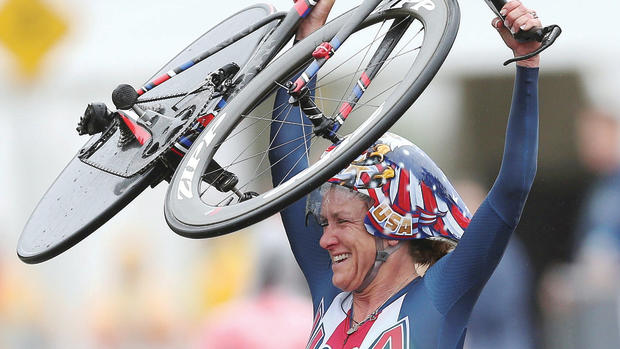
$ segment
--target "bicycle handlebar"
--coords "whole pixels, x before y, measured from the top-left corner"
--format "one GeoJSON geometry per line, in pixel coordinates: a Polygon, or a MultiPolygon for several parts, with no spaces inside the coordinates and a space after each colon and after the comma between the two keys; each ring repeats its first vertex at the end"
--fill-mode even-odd
{"type": "MultiPolygon", "coordinates": [[[[540,53],[553,44],[562,31],[558,25],[548,25],[550,26],[539,28],[533,28],[527,31],[519,31],[512,36],[517,40],[522,41],[536,41],[541,42],[541,46],[531,53],[509,59],[503,63],[504,66],[514,62],[530,58],[540,53]]],[[[499,12],[508,1],[506,0],[484,0],[494,13],[504,21],[505,17],[499,12]]]]}

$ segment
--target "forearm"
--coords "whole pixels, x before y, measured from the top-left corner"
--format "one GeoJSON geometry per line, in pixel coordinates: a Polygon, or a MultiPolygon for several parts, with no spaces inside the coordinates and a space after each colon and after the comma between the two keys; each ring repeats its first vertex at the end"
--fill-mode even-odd
{"type": "MultiPolygon", "coordinates": [[[[274,187],[303,170],[307,167],[307,142],[312,134],[312,129],[308,120],[301,112],[299,108],[290,106],[288,102],[289,94],[282,88],[277,94],[272,118],[274,121],[271,126],[269,159],[271,164],[272,178],[274,187]]],[[[313,297],[320,293],[314,289],[330,279],[329,256],[319,245],[322,228],[311,219],[306,225],[305,218],[305,197],[283,209],[280,213],[292,251],[302,271],[308,282],[313,297]]],[[[311,80],[309,84],[311,89],[315,82],[311,80]]]]}
{"type": "Polygon", "coordinates": [[[499,262],[511,235],[517,224],[535,175],[538,140],[537,71],[527,68],[517,68],[518,70],[506,135],[506,142],[502,164],[497,180],[487,197],[476,212],[454,251],[441,259],[427,272],[426,283],[435,304],[440,312],[446,313],[458,302],[463,306],[473,306],[477,296],[499,262]]]}
{"type": "Polygon", "coordinates": [[[513,228],[518,222],[536,173],[538,145],[538,68],[517,67],[517,72],[511,109],[507,127],[505,145],[501,168],[497,178],[488,196],[490,203],[506,223],[513,228]]]}

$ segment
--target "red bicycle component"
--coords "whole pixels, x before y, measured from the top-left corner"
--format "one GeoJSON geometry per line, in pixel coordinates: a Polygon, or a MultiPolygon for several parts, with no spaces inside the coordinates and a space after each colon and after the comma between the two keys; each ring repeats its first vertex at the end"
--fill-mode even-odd
{"type": "Polygon", "coordinates": [[[197,122],[201,124],[204,128],[205,127],[215,118],[215,115],[213,113],[209,113],[209,114],[203,116],[197,119],[197,122]]]}
{"type": "Polygon", "coordinates": [[[318,59],[323,58],[328,59],[333,55],[334,51],[333,46],[328,42],[324,42],[321,44],[313,51],[312,56],[316,59],[318,59]]]}

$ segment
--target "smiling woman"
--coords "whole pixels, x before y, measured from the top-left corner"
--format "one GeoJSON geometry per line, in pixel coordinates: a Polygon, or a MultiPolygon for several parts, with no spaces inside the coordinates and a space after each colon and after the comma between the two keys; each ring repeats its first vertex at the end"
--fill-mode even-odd
{"type": "MultiPolygon", "coordinates": [[[[508,241],[518,222],[535,175],[538,138],[538,103],[537,99],[538,55],[518,63],[512,106],[509,118],[502,166],[495,184],[473,218],[444,174],[426,154],[406,139],[386,133],[347,167],[310,195],[306,202],[298,201],[280,213],[294,254],[307,280],[313,299],[315,320],[308,348],[382,348],[389,342],[392,348],[462,348],[469,316],[480,292],[499,261],[508,241]]],[[[290,160],[305,157],[307,127],[295,121],[301,111],[273,115],[283,124],[272,128],[272,181],[278,183],[304,169],[290,160]]],[[[540,20],[518,1],[510,1],[501,9],[508,28],[517,23],[525,30],[540,26],[540,20]]],[[[497,20],[494,25],[507,45],[518,56],[537,49],[537,44],[517,42],[497,20]]],[[[282,90],[276,98],[276,105],[288,103],[288,95],[282,90]]]]}
{"type": "MultiPolygon", "coordinates": [[[[454,247],[469,222],[471,215],[458,195],[443,173],[426,154],[410,142],[393,134],[387,133],[348,167],[332,178],[312,195],[309,200],[307,213],[316,217],[323,230],[320,246],[328,251],[332,258],[334,273],[333,284],[343,290],[361,292],[372,283],[378,275],[393,284],[411,275],[423,276],[422,268],[432,265],[454,247]],[[345,278],[348,283],[341,283],[342,273],[335,268],[349,259],[356,272],[345,278]],[[411,240],[407,249],[399,250],[404,240],[411,240]],[[369,253],[364,253],[363,246],[369,246],[369,253]],[[380,267],[390,273],[378,273],[380,267]],[[351,254],[353,258],[348,258],[345,254],[351,254]]],[[[374,285],[386,283],[378,281],[374,285]]]]}
{"type": "Polygon", "coordinates": [[[352,291],[360,288],[366,275],[366,271],[370,269],[375,257],[375,245],[371,236],[367,234],[364,224],[364,219],[369,207],[365,201],[359,199],[356,194],[346,190],[338,190],[338,188],[327,189],[322,204],[321,220],[324,230],[319,245],[328,252],[332,261],[332,269],[334,273],[332,280],[333,284],[340,289],[347,291],[352,291]]]}

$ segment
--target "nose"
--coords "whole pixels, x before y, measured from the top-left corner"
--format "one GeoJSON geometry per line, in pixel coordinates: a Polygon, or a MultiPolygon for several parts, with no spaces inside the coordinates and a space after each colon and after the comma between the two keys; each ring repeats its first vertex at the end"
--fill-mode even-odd
{"type": "Polygon", "coordinates": [[[336,244],[337,244],[337,239],[333,228],[331,228],[329,224],[323,228],[323,233],[321,237],[319,242],[321,247],[327,250],[328,249],[336,244]]]}

